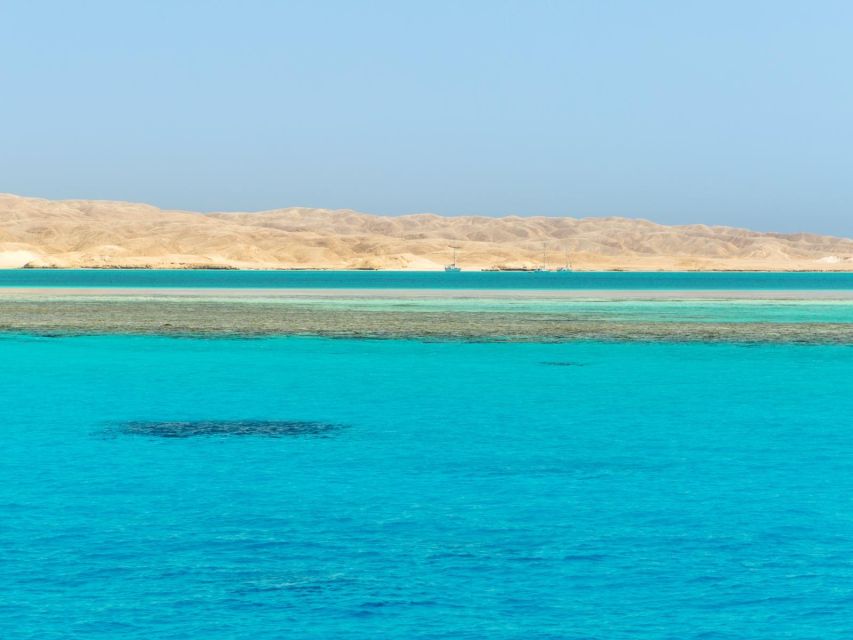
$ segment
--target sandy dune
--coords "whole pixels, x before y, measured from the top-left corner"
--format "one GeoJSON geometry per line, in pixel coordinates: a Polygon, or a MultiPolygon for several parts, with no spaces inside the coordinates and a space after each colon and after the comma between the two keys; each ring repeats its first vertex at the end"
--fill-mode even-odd
{"type": "Polygon", "coordinates": [[[550,267],[562,266],[567,250],[576,269],[673,270],[804,270],[853,271],[853,240],[809,234],[759,233],[736,228],[699,225],[669,226],[628,218],[474,217],[445,217],[429,214],[383,217],[346,210],[291,208],[253,213],[204,213],[164,210],[149,205],[120,202],[80,200],[55,201],[0,194],[0,268],[41,267],[257,268],[405,269],[420,270],[440,269],[452,259],[451,245],[458,247],[458,262],[463,269],[535,267],[543,262],[543,247],[550,267]]]}

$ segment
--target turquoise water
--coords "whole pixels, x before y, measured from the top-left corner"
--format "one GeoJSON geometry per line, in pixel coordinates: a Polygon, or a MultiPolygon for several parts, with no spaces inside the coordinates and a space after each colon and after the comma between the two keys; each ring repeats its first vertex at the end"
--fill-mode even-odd
{"type": "Polygon", "coordinates": [[[853,638],[853,350],[848,346],[661,344],[492,344],[302,339],[217,340],[128,337],[48,338],[0,336],[0,411],[4,439],[0,467],[0,635],[4,640],[127,639],[255,640],[273,638],[708,639],[853,638]],[[179,421],[198,434],[215,425],[219,435],[176,438],[148,426],[179,421]]]}
{"type": "Polygon", "coordinates": [[[186,270],[172,271],[150,270],[0,270],[0,287],[211,287],[256,288],[379,288],[448,289],[542,289],[550,290],[571,289],[735,289],[836,289],[853,290],[853,273],[707,273],[693,272],[671,273],[587,272],[568,273],[548,272],[471,272],[449,273],[442,272],[340,271],[248,271],[186,270]]]}

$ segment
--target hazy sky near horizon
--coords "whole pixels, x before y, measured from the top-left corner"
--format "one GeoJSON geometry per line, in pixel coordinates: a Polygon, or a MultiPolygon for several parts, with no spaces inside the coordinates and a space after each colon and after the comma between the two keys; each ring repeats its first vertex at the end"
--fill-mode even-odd
{"type": "Polygon", "coordinates": [[[637,216],[664,223],[710,223],[782,231],[810,231],[853,236],[853,2],[501,1],[341,2],[209,1],[88,2],[0,1],[0,191],[52,198],[122,199],[193,210],[253,210],[296,205],[353,209],[382,214],[425,213],[498,215],[637,216]]]}

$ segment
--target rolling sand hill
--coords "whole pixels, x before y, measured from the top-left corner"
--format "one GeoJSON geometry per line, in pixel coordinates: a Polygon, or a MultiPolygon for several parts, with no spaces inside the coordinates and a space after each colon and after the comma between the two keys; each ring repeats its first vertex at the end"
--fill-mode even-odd
{"type": "Polygon", "coordinates": [[[574,268],[588,270],[804,270],[853,271],[853,239],[805,234],[759,233],[736,228],[700,225],[666,226],[643,220],[622,218],[488,217],[445,217],[429,214],[383,217],[346,210],[291,208],[253,213],[203,213],[163,210],[149,205],[107,201],[75,200],[56,201],[0,194],[0,268],[38,267],[205,268],[288,269],[293,268],[438,270],[452,259],[451,245],[458,247],[458,262],[463,269],[536,267],[543,262],[543,246],[550,267],[562,265],[567,250],[574,268]]]}

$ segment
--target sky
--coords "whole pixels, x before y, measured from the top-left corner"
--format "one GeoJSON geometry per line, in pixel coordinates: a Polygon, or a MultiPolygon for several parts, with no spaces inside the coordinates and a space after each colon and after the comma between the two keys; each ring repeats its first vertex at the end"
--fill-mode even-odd
{"type": "Polygon", "coordinates": [[[668,224],[707,223],[785,232],[806,231],[853,236],[853,2],[665,1],[426,0],[401,2],[339,1],[84,1],[0,0],[0,191],[40,197],[118,199],[192,210],[257,210],[290,206],[349,208],[380,214],[631,216],[668,224]]]}

